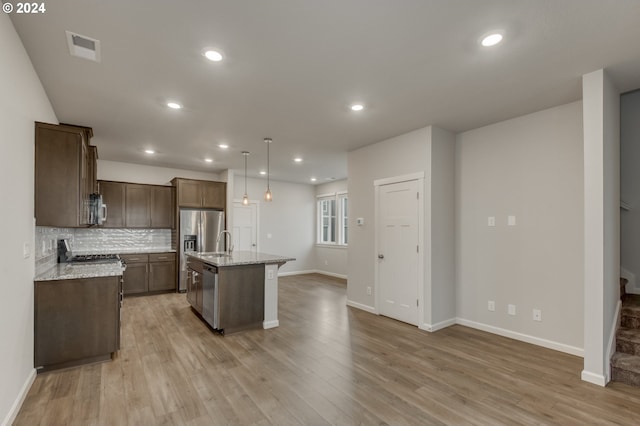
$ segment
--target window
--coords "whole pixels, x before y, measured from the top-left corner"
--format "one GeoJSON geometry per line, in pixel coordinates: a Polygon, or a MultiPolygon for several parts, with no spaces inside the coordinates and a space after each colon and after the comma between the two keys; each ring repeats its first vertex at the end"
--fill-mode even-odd
{"type": "Polygon", "coordinates": [[[317,240],[318,244],[328,244],[347,245],[347,193],[341,193],[333,195],[324,195],[318,197],[317,208],[317,219],[318,225],[317,240]]]}

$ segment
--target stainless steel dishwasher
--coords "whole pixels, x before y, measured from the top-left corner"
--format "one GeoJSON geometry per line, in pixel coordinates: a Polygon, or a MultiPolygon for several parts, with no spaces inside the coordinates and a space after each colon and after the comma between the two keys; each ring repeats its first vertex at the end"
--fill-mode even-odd
{"type": "Polygon", "coordinates": [[[207,265],[205,263],[203,270],[203,295],[202,301],[203,305],[202,310],[202,316],[209,325],[215,329],[219,329],[219,313],[218,304],[219,300],[218,293],[218,267],[207,265]]]}

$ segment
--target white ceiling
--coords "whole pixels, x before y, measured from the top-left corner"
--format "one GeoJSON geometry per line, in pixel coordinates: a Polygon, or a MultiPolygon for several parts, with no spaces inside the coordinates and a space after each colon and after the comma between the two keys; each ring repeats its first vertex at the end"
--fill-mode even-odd
{"type": "Polygon", "coordinates": [[[163,0],[58,0],[47,2],[44,15],[10,15],[60,121],[93,127],[101,159],[202,171],[243,170],[242,150],[249,150],[249,175],[254,175],[267,164],[264,137],[271,137],[271,170],[273,179],[307,183],[314,175],[320,184],[328,178],[346,178],[347,151],[432,124],[457,133],[581,98],[581,75],[606,66],[622,92],[640,87],[640,1],[630,0],[163,0]],[[102,60],[99,64],[68,55],[65,29],[100,40],[102,60]],[[494,48],[481,48],[478,38],[492,29],[504,29],[505,41],[494,48]],[[210,45],[226,53],[222,63],[207,62],[200,51],[210,45]],[[181,101],[185,108],[175,112],[164,105],[168,99],[181,101]],[[347,107],[356,101],[365,103],[367,109],[356,114],[347,107]],[[151,158],[142,151],[150,147],[160,152],[151,158]],[[225,153],[216,146],[223,141],[231,146],[225,153]],[[305,158],[302,164],[292,163],[296,154],[305,158]],[[214,163],[204,163],[204,156],[214,157],[214,163]]]}

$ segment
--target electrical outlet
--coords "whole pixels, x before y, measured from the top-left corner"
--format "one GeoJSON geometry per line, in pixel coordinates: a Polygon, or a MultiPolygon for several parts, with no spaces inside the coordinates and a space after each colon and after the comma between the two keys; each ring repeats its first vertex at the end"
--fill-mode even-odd
{"type": "Polygon", "coordinates": [[[329,265],[328,264],[328,260],[325,260],[324,263],[325,266],[329,265]]]}
{"type": "Polygon", "coordinates": [[[508,215],[508,226],[516,226],[516,216],[514,216],[510,215],[509,217],[508,215]]]}
{"type": "Polygon", "coordinates": [[[516,305],[510,304],[508,306],[508,314],[511,315],[516,315],[516,305]]]}
{"type": "Polygon", "coordinates": [[[369,285],[369,287],[367,287],[367,295],[371,295],[372,293],[372,289],[369,285]]]}
{"type": "Polygon", "coordinates": [[[490,216],[489,218],[488,216],[488,226],[491,227],[495,227],[495,218],[494,216],[490,216]]]}
{"type": "Polygon", "coordinates": [[[42,240],[42,246],[41,250],[43,255],[46,254],[46,241],[44,240],[42,240]]]}
{"type": "Polygon", "coordinates": [[[30,247],[29,243],[25,242],[23,246],[23,258],[27,259],[28,258],[30,257],[30,247]]]}
{"type": "Polygon", "coordinates": [[[269,279],[274,279],[274,271],[272,270],[268,270],[267,277],[269,279]]]}
{"type": "Polygon", "coordinates": [[[490,311],[495,311],[495,302],[493,301],[488,301],[488,308],[486,308],[490,311]]]}
{"type": "Polygon", "coordinates": [[[542,321],[542,317],[541,310],[539,309],[533,309],[533,320],[536,321],[542,321]]]}

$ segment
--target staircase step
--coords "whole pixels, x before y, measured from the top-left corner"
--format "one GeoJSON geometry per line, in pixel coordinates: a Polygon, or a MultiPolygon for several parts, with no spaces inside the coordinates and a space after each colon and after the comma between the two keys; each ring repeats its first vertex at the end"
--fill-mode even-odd
{"type": "Polygon", "coordinates": [[[640,356],[640,330],[636,329],[631,329],[620,327],[616,335],[616,351],[624,353],[633,355],[640,356]]]}
{"type": "Polygon", "coordinates": [[[622,305],[621,316],[621,326],[627,328],[631,328],[640,329],[640,295],[629,295],[629,294],[625,296],[624,301],[622,305]]]}
{"type": "Polygon", "coordinates": [[[616,381],[628,384],[633,386],[640,387],[640,356],[639,356],[616,352],[611,359],[612,375],[612,379],[616,381]]]}

